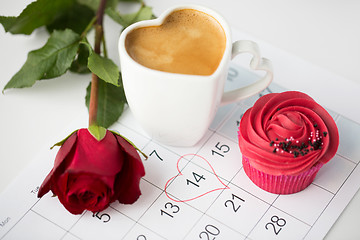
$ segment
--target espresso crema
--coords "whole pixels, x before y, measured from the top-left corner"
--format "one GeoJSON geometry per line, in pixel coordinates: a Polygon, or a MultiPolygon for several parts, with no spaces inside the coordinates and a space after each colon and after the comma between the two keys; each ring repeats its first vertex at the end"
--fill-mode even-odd
{"type": "Polygon", "coordinates": [[[149,68],[166,72],[197,75],[212,75],[217,68],[223,56],[226,45],[226,38],[225,33],[218,21],[211,16],[203,12],[192,9],[183,9],[171,13],[160,26],[143,27],[134,30],[127,35],[125,42],[125,46],[128,53],[135,61],[149,68]]]}

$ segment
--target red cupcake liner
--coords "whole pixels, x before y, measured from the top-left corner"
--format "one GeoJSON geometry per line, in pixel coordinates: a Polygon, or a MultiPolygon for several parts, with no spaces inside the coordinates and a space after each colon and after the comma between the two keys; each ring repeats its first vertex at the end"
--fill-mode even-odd
{"type": "Polygon", "coordinates": [[[242,161],[243,167],[246,174],[255,185],[266,191],[277,194],[290,194],[298,192],[303,190],[310,185],[313,181],[316,175],[320,169],[323,165],[323,163],[317,163],[311,168],[309,170],[297,175],[275,175],[267,174],[258,170],[251,166],[247,157],[243,156],[242,161]]]}

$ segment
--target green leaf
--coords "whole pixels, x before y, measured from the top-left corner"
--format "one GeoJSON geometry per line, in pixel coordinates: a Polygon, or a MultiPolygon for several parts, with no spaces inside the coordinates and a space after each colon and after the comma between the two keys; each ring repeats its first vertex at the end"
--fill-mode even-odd
{"type": "Polygon", "coordinates": [[[129,24],[124,18],[123,20],[123,18],[117,10],[113,8],[109,8],[105,10],[105,13],[116,22],[121,25],[125,28],[130,25],[129,24]]]}
{"type": "Polygon", "coordinates": [[[139,21],[148,20],[153,18],[153,15],[152,8],[144,5],[144,6],[141,7],[137,12],[130,14],[123,15],[123,17],[125,20],[131,24],[139,21]]]}
{"type": "MultiPolygon", "coordinates": [[[[101,0],[77,0],[77,2],[90,8],[94,11],[96,12],[99,6],[101,0]]],[[[118,0],[108,0],[106,4],[106,8],[115,8],[117,6],[118,0]]]]}
{"type": "Polygon", "coordinates": [[[73,4],[75,0],[37,0],[37,1],[30,3],[22,12],[18,17],[6,17],[2,16],[0,19],[0,22],[3,26],[6,32],[10,32],[14,34],[25,34],[29,35],[37,28],[52,23],[54,19],[58,17],[62,13],[68,10],[73,4]]]}
{"type": "Polygon", "coordinates": [[[96,74],[98,77],[105,81],[105,82],[110,83],[116,86],[119,86],[119,70],[117,66],[111,59],[103,57],[99,55],[94,52],[91,52],[89,57],[88,60],[88,67],[92,73],[96,74]]]}
{"type": "Polygon", "coordinates": [[[106,9],[105,13],[113,19],[113,20],[121,25],[125,28],[134,23],[139,21],[153,19],[154,17],[152,10],[152,8],[147,6],[143,5],[138,11],[130,14],[120,14],[119,12],[112,8],[106,9]]]}
{"type": "Polygon", "coordinates": [[[89,23],[95,16],[95,12],[87,6],[76,3],[71,8],[66,11],[59,13],[59,14],[53,22],[47,25],[47,29],[50,33],[54,30],[63,30],[67,28],[68,28],[79,34],[81,34],[85,29],[89,23]]]}
{"type": "MultiPolygon", "coordinates": [[[[105,128],[110,127],[113,123],[117,121],[123,111],[126,100],[125,94],[121,83],[120,88],[105,82],[99,79],[98,94],[98,105],[97,120],[97,124],[105,128]]],[[[91,82],[87,88],[86,99],[86,105],[89,109],[90,94],[91,86],[91,82]]]]}
{"type": "Polygon", "coordinates": [[[99,141],[100,141],[105,137],[107,130],[103,127],[96,125],[90,125],[88,129],[89,131],[92,135],[94,137],[99,141]]]}
{"type": "Polygon", "coordinates": [[[101,56],[100,55],[95,53],[91,46],[88,42],[87,39],[83,39],[80,43],[88,47],[90,54],[87,61],[88,61],[88,65],[87,66],[90,70],[93,73],[106,82],[112,84],[116,86],[119,86],[119,71],[118,67],[111,59],[101,56]]]}
{"type": "Polygon", "coordinates": [[[87,66],[88,64],[89,51],[88,47],[83,44],[80,44],[79,47],[77,56],[75,60],[73,61],[69,70],[76,73],[83,74],[90,73],[90,71],[87,66]]]}
{"type": "Polygon", "coordinates": [[[71,30],[68,29],[63,31],[54,31],[49,38],[46,44],[40,49],[29,52],[26,62],[22,67],[11,79],[4,88],[4,90],[10,88],[18,88],[31,87],[37,80],[54,78],[64,74],[71,65],[76,55],[79,46],[80,36],[71,30]]]}
{"type": "Polygon", "coordinates": [[[4,16],[0,16],[0,22],[3,26],[5,30],[6,31],[8,32],[15,23],[17,20],[17,18],[15,17],[10,16],[8,17],[4,16]]]}
{"type": "Polygon", "coordinates": [[[132,2],[139,3],[143,3],[143,0],[118,0],[121,2],[132,2]]]}

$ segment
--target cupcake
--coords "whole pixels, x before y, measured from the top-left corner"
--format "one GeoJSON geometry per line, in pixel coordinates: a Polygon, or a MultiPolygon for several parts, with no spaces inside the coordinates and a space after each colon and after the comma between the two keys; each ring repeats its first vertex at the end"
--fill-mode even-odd
{"type": "Polygon", "coordinates": [[[263,96],[257,100],[253,107],[246,111],[241,120],[238,135],[240,149],[242,153],[242,161],[244,170],[248,177],[259,187],[269,192],[279,194],[289,194],[298,192],[306,188],[314,179],[317,173],[323,165],[333,158],[337,150],[339,142],[339,136],[337,127],[333,119],[325,109],[318,104],[310,97],[303,93],[295,91],[289,91],[281,93],[271,93],[263,96]]]}

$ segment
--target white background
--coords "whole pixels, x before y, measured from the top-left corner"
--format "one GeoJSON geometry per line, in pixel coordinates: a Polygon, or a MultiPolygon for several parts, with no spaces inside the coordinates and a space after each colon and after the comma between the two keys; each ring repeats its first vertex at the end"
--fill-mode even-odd
{"type": "MultiPolygon", "coordinates": [[[[225,17],[233,28],[251,35],[323,68],[336,75],[340,76],[341,82],[317,83],[324,87],[311,89],[311,85],[318,79],[303,79],[303,83],[290,79],[276,79],[276,72],[282,70],[280,66],[276,66],[274,81],[279,83],[290,89],[306,90],[308,94],[319,96],[318,100],[321,104],[335,106],[334,110],[360,123],[358,116],[360,99],[360,70],[360,33],[359,29],[360,17],[360,1],[352,0],[337,1],[333,0],[306,0],[302,1],[286,0],[245,0],[192,0],[191,3],[204,5],[215,9],[225,17]]],[[[80,76],[72,74],[68,74],[55,80],[43,81],[35,84],[31,89],[9,90],[0,96],[0,192],[25,168],[44,145],[49,147],[55,142],[62,139],[58,132],[78,116],[79,111],[86,111],[84,103],[85,90],[90,80],[90,76],[80,76]]],[[[40,47],[44,44],[47,38],[46,32],[42,29],[36,31],[30,36],[13,35],[6,33],[0,26],[0,90],[4,87],[7,82],[20,68],[26,59],[27,52],[40,47]]],[[[346,209],[329,233],[326,239],[349,239],[360,238],[358,227],[360,208],[360,194],[358,193],[346,209]]],[[[106,34],[110,56],[118,65],[117,46],[117,38],[119,34],[120,28],[106,17],[106,34]]],[[[25,6],[32,1],[26,0],[0,0],[0,15],[11,16],[17,16],[25,6]]],[[[153,0],[144,1],[153,8],[156,16],[171,6],[189,2],[170,0],[165,1],[153,0]]]]}

